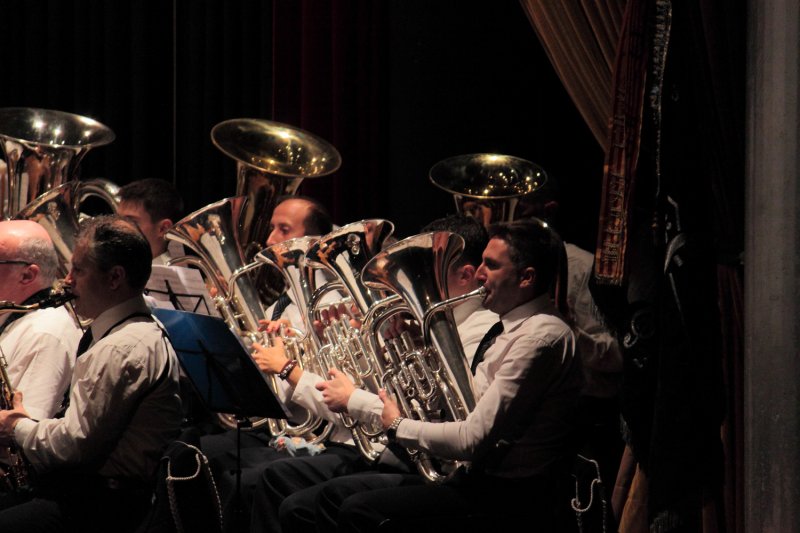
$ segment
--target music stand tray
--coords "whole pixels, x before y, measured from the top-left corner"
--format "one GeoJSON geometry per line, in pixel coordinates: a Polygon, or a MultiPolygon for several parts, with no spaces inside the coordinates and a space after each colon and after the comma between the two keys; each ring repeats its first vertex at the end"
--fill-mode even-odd
{"type": "Polygon", "coordinates": [[[275,395],[261,372],[236,335],[232,332],[221,318],[183,311],[155,307],[151,312],[165,327],[173,347],[183,368],[202,400],[210,411],[235,415],[241,419],[248,417],[287,418],[290,413],[275,395]]]}

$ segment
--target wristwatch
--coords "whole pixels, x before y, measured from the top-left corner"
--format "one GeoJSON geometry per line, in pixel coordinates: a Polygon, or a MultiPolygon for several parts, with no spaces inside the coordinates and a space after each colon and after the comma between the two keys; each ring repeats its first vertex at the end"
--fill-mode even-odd
{"type": "Polygon", "coordinates": [[[396,435],[398,427],[403,420],[406,418],[398,415],[392,422],[386,431],[386,435],[389,442],[394,442],[396,439],[396,435]]]}

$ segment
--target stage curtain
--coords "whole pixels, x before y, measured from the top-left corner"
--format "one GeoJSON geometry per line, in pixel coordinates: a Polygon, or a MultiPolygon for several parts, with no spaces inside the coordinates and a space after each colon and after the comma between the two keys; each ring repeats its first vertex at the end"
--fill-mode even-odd
{"type": "Polygon", "coordinates": [[[567,91],[600,145],[607,149],[608,123],[611,112],[611,78],[626,0],[608,0],[601,2],[590,0],[571,1],[563,0],[521,0],[521,4],[536,32],[553,66],[567,91]]]}

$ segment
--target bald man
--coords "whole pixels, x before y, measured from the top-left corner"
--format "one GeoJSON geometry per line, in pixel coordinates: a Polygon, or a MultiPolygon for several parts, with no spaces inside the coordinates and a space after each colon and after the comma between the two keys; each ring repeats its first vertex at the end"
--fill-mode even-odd
{"type": "MultiPolygon", "coordinates": [[[[289,196],[278,201],[270,220],[270,232],[266,245],[271,246],[290,239],[311,235],[326,235],[332,231],[332,224],[330,216],[325,207],[315,199],[303,196],[289,196]]],[[[296,328],[305,329],[304,324],[298,308],[291,300],[292,296],[288,290],[285,295],[290,299],[284,303],[280,299],[267,309],[265,314],[268,320],[273,321],[283,319],[296,328]]],[[[277,328],[267,326],[267,332],[273,332],[277,328]]]]}
{"type": "MultiPolygon", "coordinates": [[[[5,313],[0,316],[0,349],[7,363],[7,371],[11,386],[25,395],[25,403],[31,418],[38,419],[51,417],[58,411],[71,379],[78,342],[82,334],[69,312],[63,306],[38,310],[30,313],[5,313]]],[[[48,294],[57,274],[58,260],[51,239],[43,227],[33,221],[2,221],[0,225],[0,300],[26,305],[34,303],[48,294]]]]}

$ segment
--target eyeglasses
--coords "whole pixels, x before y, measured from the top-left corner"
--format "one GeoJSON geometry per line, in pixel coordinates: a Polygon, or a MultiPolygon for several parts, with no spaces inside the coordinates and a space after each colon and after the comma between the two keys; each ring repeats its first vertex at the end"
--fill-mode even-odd
{"type": "Polygon", "coordinates": [[[0,260],[0,264],[18,264],[29,265],[33,263],[31,263],[26,261],[18,260],[0,260]]]}

